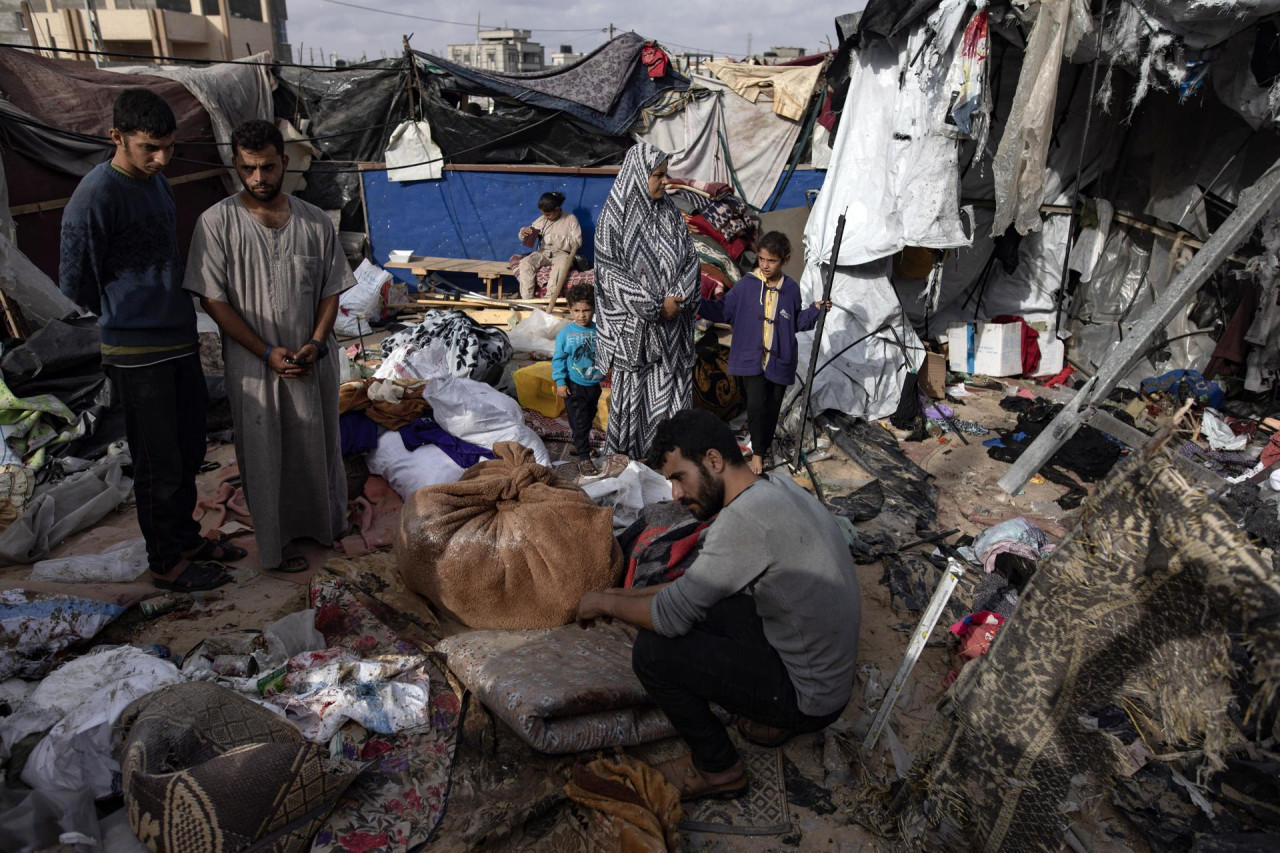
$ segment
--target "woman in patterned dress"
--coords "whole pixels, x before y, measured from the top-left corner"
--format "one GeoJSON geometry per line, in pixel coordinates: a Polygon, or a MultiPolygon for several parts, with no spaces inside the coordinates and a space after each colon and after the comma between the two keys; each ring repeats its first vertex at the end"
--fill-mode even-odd
{"type": "Polygon", "coordinates": [[[611,401],[606,450],[644,460],[658,424],[676,412],[691,407],[694,362],[694,324],[700,297],[699,261],[682,216],[665,192],[668,155],[643,141],[629,149],[597,225],[595,239],[598,367],[605,372],[612,370],[611,401]]]}

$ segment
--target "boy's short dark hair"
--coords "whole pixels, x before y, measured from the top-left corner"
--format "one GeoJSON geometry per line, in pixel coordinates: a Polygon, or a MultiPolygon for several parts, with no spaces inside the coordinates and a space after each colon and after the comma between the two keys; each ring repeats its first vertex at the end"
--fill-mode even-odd
{"type": "Polygon", "coordinates": [[[791,256],[791,244],[789,238],[781,232],[771,231],[762,235],[757,242],[756,251],[766,250],[775,255],[780,259],[785,260],[791,256]]]}
{"type": "Polygon", "coordinates": [[[594,310],[595,304],[594,289],[592,286],[584,284],[575,284],[569,288],[567,295],[567,302],[570,307],[577,303],[582,302],[588,303],[594,310]]]}
{"type": "Polygon", "coordinates": [[[170,106],[162,97],[147,89],[137,88],[123,90],[116,98],[113,108],[112,128],[123,134],[142,133],[159,140],[176,132],[176,119],[170,106]]]}
{"type": "Polygon", "coordinates": [[[647,460],[648,466],[660,471],[668,453],[678,450],[688,460],[701,467],[706,453],[713,449],[719,451],[728,466],[741,466],[747,464],[731,429],[719,418],[708,411],[697,409],[688,409],[679,412],[661,423],[656,430],[647,460]]]}
{"type": "Polygon", "coordinates": [[[278,153],[283,156],[285,152],[285,145],[282,133],[272,122],[258,119],[248,121],[239,126],[232,134],[233,155],[238,155],[239,151],[254,152],[260,152],[265,150],[269,147],[275,147],[278,153]]]}
{"type": "Polygon", "coordinates": [[[563,193],[553,191],[542,194],[538,202],[538,210],[544,213],[548,213],[561,208],[566,198],[563,193]]]}

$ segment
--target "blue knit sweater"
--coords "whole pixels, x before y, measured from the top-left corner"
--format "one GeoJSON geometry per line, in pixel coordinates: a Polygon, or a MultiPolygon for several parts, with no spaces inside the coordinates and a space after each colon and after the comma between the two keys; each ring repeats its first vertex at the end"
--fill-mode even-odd
{"type": "Polygon", "coordinates": [[[178,247],[174,196],[167,179],[158,174],[147,179],[132,178],[104,162],[88,173],[78,185],[63,213],[59,274],[60,290],[73,301],[98,315],[103,344],[119,346],[164,346],[196,342],[196,317],[191,297],[182,289],[183,266],[178,247]]]}

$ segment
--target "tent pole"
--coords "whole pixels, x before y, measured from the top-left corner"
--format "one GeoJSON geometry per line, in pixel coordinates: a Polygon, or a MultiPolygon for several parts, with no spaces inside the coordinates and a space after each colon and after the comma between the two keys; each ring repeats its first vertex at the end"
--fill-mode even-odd
{"type": "Polygon", "coordinates": [[[1195,295],[1209,278],[1251,234],[1258,223],[1280,200],[1280,160],[1277,160],[1254,184],[1241,193],[1237,207],[1209,239],[1191,261],[1170,283],[1152,306],[1137,321],[1129,335],[1112,349],[1095,374],[1023,453],[998,482],[1007,493],[1016,494],[1026,483],[1075,432],[1094,415],[1097,405],[1106,398],[1143,355],[1157,332],[1165,328],[1195,295]]]}
{"type": "MultiPolygon", "coordinates": [[[[803,445],[813,381],[820,353],[820,347],[827,311],[825,309],[819,314],[815,330],[807,376],[803,391],[799,429],[794,452],[793,470],[799,470],[803,453],[803,445]]],[[[838,220],[828,266],[824,277],[823,292],[821,302],[825,304],[830,299],[845,226],[846,217],[843,212],[838,220]]]]}

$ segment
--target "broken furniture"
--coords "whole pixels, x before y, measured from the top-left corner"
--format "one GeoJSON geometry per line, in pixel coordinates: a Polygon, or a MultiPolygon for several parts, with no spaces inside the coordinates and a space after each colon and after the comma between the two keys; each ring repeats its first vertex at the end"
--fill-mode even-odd
{"type": "Polygon", "coordinates": [[[433,273],[463,273],[476,275],[485,284],[485,295],[491,298],[495,297],[494,288],[496,283],[496,298],[503,298],[503,276],[515,277],[508,264],[500,261],[413,256],[406,262],[392,262],[385,265],[385,269],[402,269],[410,271],[419,281],[420,293],[436,290],[429,280],[433,273]]]}

